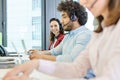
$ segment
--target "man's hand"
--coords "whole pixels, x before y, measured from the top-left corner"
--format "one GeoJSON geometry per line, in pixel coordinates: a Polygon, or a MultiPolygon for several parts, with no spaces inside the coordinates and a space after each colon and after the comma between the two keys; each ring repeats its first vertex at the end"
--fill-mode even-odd
{"type": "Polygon", "coordinates": [[[36,50],[32,49],[28,51],[29,54],[38,53],[38,54],[42,54],[51,55],[50,51],[48,50],[36,50]]]}
{"type": "Polygon", "coordinates": [[[29,60],[38,59],[43,59],[43,55],[45,54],[33,53],[31,54],[30,54],[29,58],[31,59],[29,60]]]}
{"type": "Polygon", "coordinates": [[[31,59],[29,60],[38,59],[43,59],[47,60],[56,61],[56,56],[49,55],[43,54],[42,54],[35,53],[31,54],[29,58],[31,59]]]}
{"type": "Polygon", "coordinates": [[[40,54],[44,54],[44,52],[40,50],[36,50],[32,49],[27,52],[30,54],[36,53],[40,54]]]}

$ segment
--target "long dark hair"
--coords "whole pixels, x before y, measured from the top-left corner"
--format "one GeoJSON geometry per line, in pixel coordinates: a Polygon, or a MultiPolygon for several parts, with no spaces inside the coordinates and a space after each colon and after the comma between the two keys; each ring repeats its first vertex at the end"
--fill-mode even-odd
{"type": "MultiPolygon", "coordinates": [[[[59,25],[59,29],[60,31],[59,30],[60,34],[64,34],[64,32],[61,22],[60,23],[59,19],[55,18],[51,18],[50,20],[50,24],[52,21],[56,21],[59,25]]],[[[53,34],[50,30],[50,41],[54,42],[55,34],[53,34]]]]}
{"type": "MultiPolygon", "coordinates": [[[[108,8],[109,10],[109,15],[107,19],[107,20],[104,21],[106,27],[107,25],[109,28],[109,25],[116,24],[118,21],[120,17],[120,8],[119,10],[120,6],[120,0],[109,0],[108,8]]],[[[103,20],[104,19],[103,16],[98,16],[97,19],[99,23],[98,27],[95,31],[94,29],[94,32],[99,33],[103,31],[103,29],[101,25],[101,23],[103,20]]]]}

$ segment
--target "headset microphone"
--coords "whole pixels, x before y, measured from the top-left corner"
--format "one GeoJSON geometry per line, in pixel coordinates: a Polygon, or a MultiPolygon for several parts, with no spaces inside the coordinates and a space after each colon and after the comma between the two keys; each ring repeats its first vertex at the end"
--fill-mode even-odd
{"type": "Polygon", "coordinates": [[[73,13],[72,13],[70,17],[70,21],[64,25],[63,26],[63,27],[66,26],[72,22],[76,21],[77,19],[76,14],[75,16],[75,12],[73,13]]]}
{"type": "Polygon", "coordinates": [[[64,25],[63,26],[63,27],[66,26],[71,23],[71,19],[69,22],[64,25]]]}
{"type": "Polygon", "coordinates": [[[97,1],[98,0],[95,0],[90,7],[92,8],[95,4],[97,1]]]}

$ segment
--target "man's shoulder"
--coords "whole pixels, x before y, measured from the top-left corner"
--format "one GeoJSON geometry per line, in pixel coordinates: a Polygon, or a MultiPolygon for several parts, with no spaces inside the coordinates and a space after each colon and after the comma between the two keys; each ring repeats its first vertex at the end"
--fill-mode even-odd
{"type": "Polygon", "coordinates": [[[86,27],[84,30],[80,31],[79,31],[77,35],[91,35],[92,33],[93,32],[88,29],[86,27]]]}
{"type": "Polygon", "coordinates": [[[80,32],[77,34],[76,33],[76,38],[77,40],[86,39],[90,39],[92,35],[92,31],[88,30],[90,29],[85,29],[87,30],[84,30],[80,32]]]}

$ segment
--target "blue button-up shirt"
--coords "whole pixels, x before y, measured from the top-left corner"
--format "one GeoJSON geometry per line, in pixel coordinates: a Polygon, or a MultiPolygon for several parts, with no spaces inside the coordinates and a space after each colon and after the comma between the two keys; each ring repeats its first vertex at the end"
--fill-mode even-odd
{"type": "Polygon", "coordinates": [[[90,31],[84,26],[80,26],[80,27],[76,29],[71,31],[67,34],[65,36],[61,43],[55,48],[54,48],[50,50],[51,54],[57,56],[56,59],[56,61],[61,62],[71,62],[78,56],[81,51],[83,51],[90,40],[91,38],[91,31],[90,31]]]}

